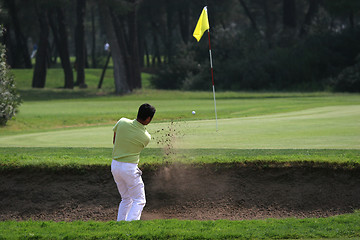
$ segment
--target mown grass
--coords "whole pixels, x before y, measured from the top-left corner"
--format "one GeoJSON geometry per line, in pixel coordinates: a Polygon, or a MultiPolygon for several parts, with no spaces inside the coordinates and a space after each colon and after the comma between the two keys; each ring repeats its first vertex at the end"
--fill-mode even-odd
{"type": "MultiPolygon", "coordinates": [[[[215,128],[215,120],[201,120],[154,122],[146,127],[153,137],[148,148],[166,148],[170,150],[187,149],[303,149],[360,149],[360,124],[358,120],[360,116],[360,105],[339,106],[316,108],[301,111],[253,117],[218,119],[218,132],[215,128]]],[[[4,147],[102,147],[112,148],[112,127],[116,120],[112,124],[87,127],[86,122],[82,126],[74,127],[59,128],[52,130],[40,131],[34,127],[33,133],[22,131],[0,136],[0,145],[4,147]]],[[[57,117],[56,112],[44,108],[37,110],[52,114],[57,117]]],[[[78,114],[88,114],[88,109],[82,109],[78,114]]]]}
{"type": "Polygon", "coordinates": [[[59,222],[25,221],[21,222],[11,221],[0,222],[0,239],[311,239],[319,239],[330,238],[335,239],[356,238],[360,238],[360,212],[327,218],[294,219],[296,218],[241,221],[230,221],[226,220],[206,221],[153,220],[149,221],[119,222],[97,222],[93,221],[85,222],[80,221],[70,222],[59,222]]]}
{"type": "MultiPolygon", "coordinates": [[[[141,154],[140,167],[147,167],[150,165],[173,164],[179,163],[186,164],[223,164],[240,163],[244,164],[251,163],[257,163],[264,166],[290,166],[293,164],[319,165],[324,164],[329,167],[339,168],[356,168],[360,166],[360,150],[310,149],[179,149],[167,155],[162,148],[145,148],[141,154]]],[[[70,166],[76,169],[81,169],[81,167],[94,165],[105,166],[110,166],[111,162],[111,148],[62,148],[58,147],[48,148],[16,148],[0,148],[0,168],[3,170],[29,166],[33,167],[58,168],[66,166],[70,166]]]]}
{"type": "MultiPolygon", "coordinates": [[[[64,74],[61,68],[51,68],[47,70],[47,76],[45,84],[45,89],[59,89],[64,87],[64,74]]],[[[17,87],[23,91],[31,89],[32,83],[33,73],[33,69],[12,69],[13,74],[14,74],[17,87]]],[[[101,69],[85,69],[86,82],[89,86],[90,90],[94,90],[97,86],[98,82],[99,82],[102,71],[101,69]]],[[[105,90],[110,91],[114,89],[113,74],[113,70],[114,69],[110,68],[106,70],[103,82],[102,89],[105,90]]],[[[76,72],[73,73],[74,80],[76,80],[76,72]]],[[[79,89],[76,86],[75,89],[79,89]]]]}
{"type": "MultiPolygon", "coordinates": [[[[157,107],[157,111],[154,122],[171,121],[181,121],[214,119],[214,105],[211,94],[207,92],[192,92],[149,90],[139,90],[130,95],[122,96],[111,96],[62,99],[62,97],[68,97],[67,94],[74,95],[70,90],[53,90],[60,92],[43,100],[25,100],[20,107],[17,116],[5,127],[0,129],[1,134],[29,131],[95,125],[112,124],[117,121],[119,117],[123,117],[133,118],[136,114],[138,106],[147,101],[157,107]],[[196,111],[196,115],[191,114],[192,109],[196,111]]],[[[257,116],[278,113],[284,113],[320,107],[333,106],[360,105],[360,96],[355,94],[330,94],[316,95],[308,94],[291,96],[287,94],[262,94],[234,93],[224,92],[218,93],[217,106],[217,114],[219,119],[257,116]],[[231,99],[228,95],[233,96],[231,99]]],[[[32,90],[31,96],[40,95],[38,90],[32,90]]]]}
{"type": "MultiPolygon", "coordinates": [[[[64,89],[64,75],[62,69],[55,68],[47,69],[47,78],[45,88],[41,89],[31,89],[33,69],[11,69],[14,75],[17,88],[24,102],[31,101],[45,101],[50,100],[71,99],[92,98],[102,96],[114,96],[114,90],[113,69],[111,68],[107,69],[105,73],[101,89],[98,89],[98,84],[102,73],[102,69],[85,69],[86,81],[88,88],[82,89],[76,86],[72,89],[64,89]]],[[[143,89],[151,89],[150,80],[151,75],[146,73],[142,73],[142,85],[143,89]]],[[[74,80],[76,80],[76,72],[73,72],[74,80]]]]}

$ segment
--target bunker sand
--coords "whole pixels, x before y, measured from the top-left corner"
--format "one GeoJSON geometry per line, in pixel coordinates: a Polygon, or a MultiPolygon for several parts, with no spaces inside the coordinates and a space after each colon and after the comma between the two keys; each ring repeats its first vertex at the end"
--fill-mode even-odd
{"type": "MultiPolygon", "coordinates": [[[[236,165],[213,165],[205,166],[173,165],[153,170],[144,169],[143,176],[147,198],[147,202],[142,216],[142,220],[164,219],[215,220],[220,219],[239,220],[296,217],[300,218],[333,216],[338,214],[351,213],[360,208],[360,169],[349,170],[324,167],[320,166],[265,167],[236,165]]],[[[108,167],[94,167],[83,171],[68,170],[54,171],[43,169],[16,169],[2,172],[0,176],[0,220],[43,220],[64,221],[87,220],[108,221],[116,219],[118,205],[120,198],[108,167]]]]}

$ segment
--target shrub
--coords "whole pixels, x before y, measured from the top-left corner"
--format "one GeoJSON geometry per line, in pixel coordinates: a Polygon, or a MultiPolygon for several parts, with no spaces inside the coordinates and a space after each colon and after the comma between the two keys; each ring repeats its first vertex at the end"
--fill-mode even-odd
{"type": "Polygon", "coordinates": [[[178,52],[172,63],[165,66],[154,76],[150,80],[151,84],[156,88],[163,89],[182,89],[186,78],[189,76],[198,74],[200,65],[194,60],[195,58],[194,53],[191,49],[186,46],[181,46],[180,49],[183,49],[179,52],[178,52]]]}
{"type": "Polygon", "coordinates": [[[330,84],[333,89],[333,90],[337,91],[348,92],[360,92],[360,54],[357,58],[357,62],[353,65],[342,70],[338,76],[330,79],[330,84]]]}
{"type": "MultiPolygon", "coordinates": [[[[346,30],[339,32],[326,32],[314,33],[303,39],[299,39],[292,45],[285,47],[276,46],[269,48],[262,36],[251,31],[240,31],[229,28],[215,29],[211,42],[214,67],[214,76],[216,88],[220,90],[285,90],[308,91],[321,91],[329,88],[329,83],[326,79],[337,77],[332,82],[333,88],[337,91],[358,91],[359,66],[355,64],[356,57],[360,52],[360,46],[358,42],[360,35],[360,29],[346,30]]],[[[180,49],[184,49],[176,56],[176,60],[157,75],[154,82],[155,87],[160,88],[195,90],[201,90],[208,89],[211,84],[211,80],[207,42],[202,40],[198,43],[193,43],[180,49]]]]}
{"type": "MultiPolygon", "coordinates": [[[[13,117],[17,111],[17,107],[19,106],[21,102],[20,97],[17,92],[16,89],[13,75],[11,73],[9,67],[6,62],[6,51],[4,45],[0,44],[0,126],[6,125],[7,121],[13,117]]],[[[0,36],[1,38],[3,29],[0,25],[0,36]]]]}

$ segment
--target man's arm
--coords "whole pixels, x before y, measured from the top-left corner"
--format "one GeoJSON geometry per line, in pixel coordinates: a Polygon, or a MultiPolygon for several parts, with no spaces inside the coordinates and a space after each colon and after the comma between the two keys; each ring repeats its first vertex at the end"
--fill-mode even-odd
{"type": "Polygon", "coordinates": [[[113,141],[113,145],[115,143],[116,133],[117,132],[114,132],[113,141]]]}

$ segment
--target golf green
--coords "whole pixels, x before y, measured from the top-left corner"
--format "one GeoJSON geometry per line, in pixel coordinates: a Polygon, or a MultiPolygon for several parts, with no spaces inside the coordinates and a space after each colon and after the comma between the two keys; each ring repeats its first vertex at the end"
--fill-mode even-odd
{"type": "MultiPolygon", "coordinates": [[[[360,149],[360,105],[351,105],[347,106],[334,106],[314,108],[286,113],[274,114],[252,117],[218,119],[218,130],[216,130],[216,120],[183,121],[173,122],[151,123],[147,128],[154,140],[148,146],[154,148],[169,144],[169,147],[189,149],[194,148],[268,149],[360,149]]],[[[51,131],[32,133],[0,136],[0,146],[9,147],[112,147],[112,125],[104,126],[62,129],[51,131]]]]}

